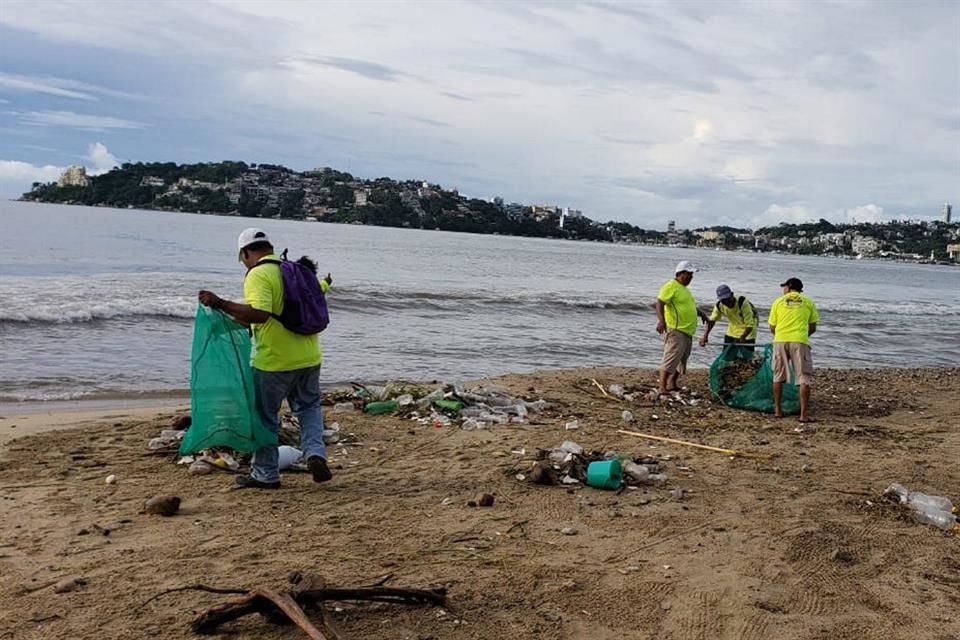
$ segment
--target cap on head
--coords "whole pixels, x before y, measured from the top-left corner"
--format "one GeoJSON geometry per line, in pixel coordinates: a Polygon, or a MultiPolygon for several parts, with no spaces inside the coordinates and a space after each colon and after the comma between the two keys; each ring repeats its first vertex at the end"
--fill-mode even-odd
{"type": "Polygon", "coordinates": [[[675,274],[683,272],[695,273],[699,271],[690,261],[684,260],[678,263],[675,270],[675,274]]]}
{"type": "Polygon", "coordinates": [[[258,228],[246,228],[240,234],[238,240],[238,251],[241,251],[249,245],[260,242],[270,242],[266,232],[258,228]]]}
{"type": "Polygon", "coordinates": [[[779,286],[784,287],[788,287],[791,291],[803,292],[803,285],[802,281],[798,278],[793,277],[788,279],[779,286]]]}
{"type": "Polygon", "coordinates": [[[722,284],[716,288],[717,300],[725,300],[733,297],[734,295],[732,290],[727,284],[722,284]]]}

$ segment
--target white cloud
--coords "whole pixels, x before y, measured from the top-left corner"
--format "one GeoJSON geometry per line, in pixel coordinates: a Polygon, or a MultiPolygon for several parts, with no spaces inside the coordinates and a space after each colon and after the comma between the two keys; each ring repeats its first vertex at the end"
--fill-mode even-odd
{"type": "Polygon", "coordinates": [[[107,172],[120,164],[114,155],[110,153],[106,146],[100,142],[89,144],[88,149],[87,159],[90,164],[87,171],[91,175],[99,175],[107,172]]]}
{"type": "Polygon", "coordinates": [[[55,181],[66,168],[52,165],[38,166],[27,162],[7,160],[0,160],[0,182],[17,183],[29,186],[32,182],[46,182],[55,181]]]}
{"type": "MultiPolygon", "coordinates": [[[[957,199],[960,129],[954,97],[960,93],[960,58],[954,45],[960,4],[934,1],[876,11],[866,3],[831,3],[814,10],[800,1],[716,3],[503,3],[447,2],[422,12],[389,2],[302,2],[295,0],[196,1],[156,0],[147,14],[135,3],[118,3],[105,13],[98,4],[45,0],[45,12],[36,12],[36,0],[2,0],[1,25],[39,35],[44,59],[54,60],[91,49],[130,55],[158,95],[135,114],[111,110],[116,117],[85,115],[33,105],[22,123],[118,132],[158,122],[137,139],[142,161],[180,153],[178,160],[219,158],[235,152],[252,161],[283,162],[302,169],[322,162],[365,176],[421,177],[482,195],[574,205],[601,219],[625,219],[658,227],[674,216],[682,226],[722,221],[740,226],[818,219],[824,211],[844,220],[848,203],[869,202],[886,211],[936,212],[944,199],[957,199]],[[631,187],[612,188],[602,180],[583,180],[585,176],[615,178],[631,187]],[[853,32],[871,34],[869,38],[849,39],[853,32]],[[198,73],[184,76],[186,63],[198,73]]],[[[43,75],[54,67],[23,76],[0,74],[8,89],[79,100],[107,95],[106,88],[43,75]]],[[[84,78],[113,87],[114,69],[90,60],[84,78]]]]}
{"type": "Polygon", "coordinates": [[[884,216],[884,212],[883,207],[873,204],[868,204],[848,209],[846,211],[846,222],[853,223],[876,223],[887,219],[891,216],[884,216]]]}
{"type": "Polygon", "coordinates": [[[801,204],[787,205],[772,204],[762,213],[753,217],[751,223],[754,228],[769,226],[775,226],[783,222],[793,224],[797,224],[809,222],[814,222],[820,218],[816,214],[809,206],[801,204]]]}
{"type": "Polygon", "coordinates": [[[80,114],[70,111],[47,110],[41,111],[13,112],[23,124],[39,126],[59,126],[91,131],[103,131],[113,129],[140,129],[146,126],[141,123],[114,117],[84,114],[80,114]]]}

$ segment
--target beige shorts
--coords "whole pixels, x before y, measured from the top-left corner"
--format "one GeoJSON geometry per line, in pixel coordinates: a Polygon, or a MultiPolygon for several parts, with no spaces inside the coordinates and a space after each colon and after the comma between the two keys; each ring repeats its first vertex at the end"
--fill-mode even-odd
{"type": "Polygon", "coordinates": [[[812,352],[810,346],[799,342],[775,342],[773,352],[773,366],[774,382],[787,382],[790,374],[788,364],[793,364],[795,384],[811,385],[813,380],[813,369],[812,352]]]}
{"type": "Polygon", "coordinates": [[[673,329],[668,329],[664,335],[664,347],[661,365],[661,370],[669,374],[677,372],[684,374],[686,370],[686,365],[692,349],[692,337],[680,331],[673,329]]]}

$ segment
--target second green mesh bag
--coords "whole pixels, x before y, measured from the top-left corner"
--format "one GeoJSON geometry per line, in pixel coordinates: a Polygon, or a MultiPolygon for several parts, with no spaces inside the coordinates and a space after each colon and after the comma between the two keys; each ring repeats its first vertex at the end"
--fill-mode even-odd
{"type": "MultiPolygon", "coordinates": [[[[774,407],[772,390],[773,376],[772,364],[773,348],[771,344],[758,345],[753,353],[738,345],[725,345],[723,350],[711,365],[709,377],[710,389],[725,405],[736,408],[773,413],[774,407]]],[[[783,385],[782,398],[782,408],[785,415],[799,413],[799,390],[795,383],[788,382],[783,385]]],[[[791,371],[791,381],[794,379],[791,371]]]]}
{"type": "Polygon", "coordinates": [[[247,329],[222,313],[199,305],[195,321],[192,350],[191,389],[191,425],[181,442],[180,455],[188,455],[212,447],[222,447],[245,452],[252,452],[261,447],[277,444],[277,437],[262,425],[256,414],[252,369],[250,365],[251,340],[247,329]]]}

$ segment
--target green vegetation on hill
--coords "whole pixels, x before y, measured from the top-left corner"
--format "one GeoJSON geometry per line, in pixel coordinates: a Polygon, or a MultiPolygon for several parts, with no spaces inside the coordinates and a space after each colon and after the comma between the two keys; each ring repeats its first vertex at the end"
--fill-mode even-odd
{"type": "Polygon", "coordinates": [[[781,225],[754,230],[723,226],[665,232],[646,230],[625,222],[597,222],[576,212],[564,217],[556,206],[535,207],[469,198],[434,184],[411,180],[399,181],[386,177],[367,181],[329,167],[300,173],[278,165],[226,161],[217,163],[182,164],[170,163],[127,163],[104,174],[88,178],[86,187],[35,183],[22,200],[103,206],[183,211],[240,216],[320,220],[330,222],[536,237],[718,247],[728,249],[774,250],[794,253],[847,255],[861,253],[891,257],[928,257],[932,251],[937,260],[946,258],[946,244],[960,242],[960,225],[935,222],[896,222],[851,225],[835,224],[823,219],[813,223],[781,225]]]}

